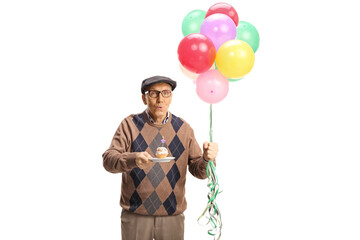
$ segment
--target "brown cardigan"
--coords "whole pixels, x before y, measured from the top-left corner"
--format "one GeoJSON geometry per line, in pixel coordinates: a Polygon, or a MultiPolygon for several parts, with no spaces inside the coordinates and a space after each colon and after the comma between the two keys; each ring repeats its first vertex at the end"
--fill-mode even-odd
{"type": "Polygon", "coordinates": [[[106,170],[112,173],[122,173],[121,197],[120,204],[122,208],[138,214],[163,216],[166,215],[176,215],[184,212],[187,206],[185,195],[185,186],[187,165],[191,174],[198,178],[203,179],[207,178],[206,169],[207,163],[203,160],[202,151],[195,138],[193,130],[184,120],[171,114],[167,123],[159,125],[150,122],[147,117],[145,112],[142,113],[130,115],[122,121],[113,138],[109,149],[104,152],[103,157],[103,165],[106,170]],[[136,152],[140,152],[147,151],[150,155],[155,156],[155,152],[157,147],[161,146],[162,135],[166,141],[165,146],[169,151],[169,155],[176,158],[166,163],[153,163],[147,168],[141,169],[136,166],[135,160],[136,152]]]}

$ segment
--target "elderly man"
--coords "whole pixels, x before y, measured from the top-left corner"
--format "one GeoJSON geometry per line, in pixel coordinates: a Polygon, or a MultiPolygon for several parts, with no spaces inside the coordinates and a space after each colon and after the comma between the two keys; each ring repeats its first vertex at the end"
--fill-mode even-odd
{"type": "Polygon", "coordinates": [[[121,197],[120,204],[122,208],[121,219],[122,240],[184,240],[184,212],[187,205],[185,197],[185,181],[188,166],[191,174],[198,178],[203,179],[207,177],[206,170],[207,162],[216,158],[219,146],[215,143],[204,142],[202,151],[195,138],[193,130],[187,122],[169,112],[169,107],[172,100],[172,92],[176,87],[176,82],[167,77],[159,76],[154,76],[143,81],[141,88],[143,102],[148,108],[140,114],[133,114],[127,117],[122,121],[113,138],[110,147],[103,153],[103,165],[106,170],[112,173],[122,173],[121,197]],[[154,158],[157,148],[163,145],[169,150],[169,156],[176,158],[168,162],[154,162],[150,159],[154,158]],[[166,143],[160,142],[164,138],[166,143]]]}

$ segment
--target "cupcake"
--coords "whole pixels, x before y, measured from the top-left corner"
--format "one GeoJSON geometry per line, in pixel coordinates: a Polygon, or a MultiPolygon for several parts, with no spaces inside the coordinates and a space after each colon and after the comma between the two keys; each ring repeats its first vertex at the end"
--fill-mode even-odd
{"type": "Polygon", "coordinates": [[[156,157],[159,158],[166,158],[168,154],[168,151],[166,147],[158,147],[156,151],[156,157]]]}

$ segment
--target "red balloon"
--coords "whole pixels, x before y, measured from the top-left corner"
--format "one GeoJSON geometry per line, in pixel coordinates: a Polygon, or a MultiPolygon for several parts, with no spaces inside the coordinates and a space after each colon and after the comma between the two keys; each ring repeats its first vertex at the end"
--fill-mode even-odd
{"type": "Polygon", "coordinates": [[[234,22],[237,27],[238,25],[239,19],[236,10],[230,5],[226,3],[217,3],[210,7],[206,14],[205,18],[215,13],[219,13],[224,14],[230,17],[234,22]]]}
{"type": "Polygon", "coordinates": [[[183,38],[178,47],[178,56],[179,60],[183,67],[192,72],[200,74],[210,69],[213,64],[215,60],[216,54],[216,50],[214,45],[210,39],[206,36],[202,34],[198,33],[194,33],[188,35],[183,38]]]}

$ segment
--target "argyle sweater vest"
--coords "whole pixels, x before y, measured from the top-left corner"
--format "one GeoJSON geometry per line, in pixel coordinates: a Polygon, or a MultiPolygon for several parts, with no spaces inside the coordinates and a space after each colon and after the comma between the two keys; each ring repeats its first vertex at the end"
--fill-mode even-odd
{"type": "Polygon", "coordinates": [[[207,163],[203,160],[202,151],[195,138],[193,130],[184,120],[170,113],[168,122],[162,125],[158,125],[150,122],[145,113],[145,112],[138,114],[129,116],[122,121],[113,138],[109,149],[104,152],[103,157],[103,165],[106,170],[112,173],[122,173],[122,178],[120,204],[123,209],[142,215],[154,215],[158,216],[175,215],[182,213],[186,209],[187,205],[185,197],[185,186],[187,167],[189,167],[189,172],[196,177],[202,179],[207,178],[206,169],[207,163]],[[164,145],[169,151],[169,156],[175,157],[175,160],[163,163],[156,163],[152,162],[147,168],[143,169],[138,168],[135,162],[136,152],[142,152],[146,151],[154,157],[157,147],[162,146],[161,140],[163,135],[166,141],[164,145]]]}

